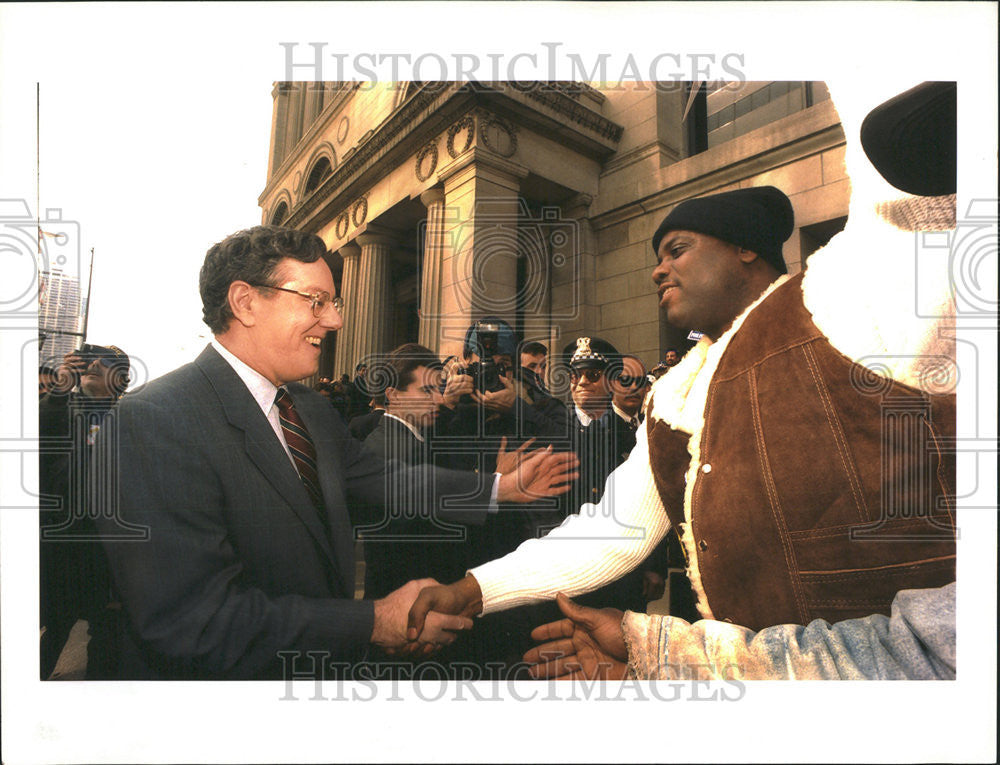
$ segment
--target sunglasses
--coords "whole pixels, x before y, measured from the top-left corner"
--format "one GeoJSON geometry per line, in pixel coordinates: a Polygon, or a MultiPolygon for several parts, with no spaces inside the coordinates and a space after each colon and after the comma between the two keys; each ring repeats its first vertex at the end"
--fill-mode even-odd
{"type": "Polygon", "coordinates": [[[589,382],[594,383],[602,379],[604,371],[600,369],[585,369],[581,370],[573,370],[571,373],[571,379],[578,380],[582,377],[586,379],[589,382]]]}
{"type": "Polygon", "coordinates": [[[624,387],[631,387],[636,386],[641,388],[649,385],[649,379],[644,375],[631,376],[625,375],[619,375],[615,380],[624,387]]]}

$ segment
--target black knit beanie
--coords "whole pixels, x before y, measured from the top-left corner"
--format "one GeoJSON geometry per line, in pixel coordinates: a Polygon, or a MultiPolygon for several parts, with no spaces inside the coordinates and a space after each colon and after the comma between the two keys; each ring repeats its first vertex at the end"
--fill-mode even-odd
{"type": "Polygon", "coordinates": [[[787,269],[782,254],[782,245],[790,236],[794,227],[794,213],[788,197],[776,187],[766,186],[736,190],[684,201],[668,214],[652,237],[653,254],[658,254],[659,244],[665,234],[672,230],[685,230],[706,234],[754,252],[781,273],[786,273],[787,269]]]}

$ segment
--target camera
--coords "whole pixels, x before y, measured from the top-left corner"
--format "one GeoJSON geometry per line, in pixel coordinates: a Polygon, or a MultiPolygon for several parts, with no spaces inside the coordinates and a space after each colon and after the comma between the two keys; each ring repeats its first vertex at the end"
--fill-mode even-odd
{"type": "Polygon", "coordinates": [[[505,387],[499,378],[507,375],[506,365],[496,363],[490,356],[480,361],[472,363],[457,370],[459,374],[464,374],[472,377],[475,389],[482,393],[489,391],[496,391],[501,390],[505,387]]]}
{"type": "Polygon", "coordinates": [[[475,389],[482,393],[501,390],[505,387],[500,378],[507,375],[507,370],[504,364],[496,362],[494,358],[498,353],[500,325],[492,322],[480,321],[474,325],[475,343],[478,349],[480,360],[456,369],[458,373],[470,376],[473,380],[475,389]]]}
{"type": "Polygon", "coordinates": [[[75,351],[75,355],[85,362],[88,365],[94,361],[105,359],[109,359],[115,355],[110,349],[100,346],[84,343],[79,350],[75,351]]]}

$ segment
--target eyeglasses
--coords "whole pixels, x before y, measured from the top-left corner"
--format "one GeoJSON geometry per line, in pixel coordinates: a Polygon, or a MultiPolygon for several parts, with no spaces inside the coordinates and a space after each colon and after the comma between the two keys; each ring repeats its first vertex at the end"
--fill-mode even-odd
{"type": "Polygon", "coordinates": [[[344,305],[344,300],[341,296],[333,297],[327,292],[323,291],[316,293],[307,293],[288,288],[269,285],[255,284],[251,284],[251,286],[262,288],[278,290],[298,295],[310,301],[313,314],[315,318],[320,318],[326,309],[328,305],[332,305],[338,313],[342,313],[344,305]]]}
{"type": "Polygon", "coordinates": [[[600,380],[604,376],[604,371],[600,369],[592,369],[574,370],[571,373],[571,379],[578,380],[582,377],[586,379],[589,382],[594,383],[600,380]]]}
{"type": "Polygon", "coordinates": [[[643,375],[630,376],[626,375],[619,375],[615,380],[624,387],[631,387],[636,386],[641,388],[649,385],[649,380],[647,376],[643,375]]]}

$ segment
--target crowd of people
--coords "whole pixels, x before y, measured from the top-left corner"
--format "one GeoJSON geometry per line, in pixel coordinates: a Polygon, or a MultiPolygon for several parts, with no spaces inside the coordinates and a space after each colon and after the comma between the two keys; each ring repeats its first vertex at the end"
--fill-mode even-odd
{"type": "MultiPolygon", "coordinates": [[[[47,427],[62,440],[42,452],[42,488],[72,520],[85,518],[87,542],[100,539],[101,594],[82,610],[52,596],[69,559],[42,515],[42,622],[53,646],[42,653],[45,678],[71,618],[86,618],[115,632],[91,676],[133,679],[265,679],[347,671],[364,663],[384,679],[433,657],[454,677],[600,677],[686,677],[695,669],[716,677],[954,677],[955,467],[946,447],[954,432],[955,395],[930,388],[919,360],[947,355],[946,312],[933,318],[891,315],[878,300],[856,304],[864,318],[843,331],[842,289],[861,242],[849,231],[815,256],[806,275],[788,276],[781,248],[794,230],[793,206],[781,190],[765,185],[682,201],[670,211],[651,239],[660,306],[671,326],[702,335],[683,355],[672,347],[650,372],[641,358],[591,334],[574,337],[558,354],[491,315],[469,325],[460,356],[445,358],[413,342],[357,363],[354,379],[321,380],[314,391],[296,382],[317,374],[322,338],[344,326],[343,310],[320,237],[270,225],[237,232],[208,250],[200,276],[203,316],[215,338],[195,361],[128,394],[94,382],[128,361],[118,349],[67,358],[61,376],[78,369],[78,387],[45,393],[43,414],[60,407],[47,427]],[[893,396],[923,406],[921,418],[907,420],[928,449],[910,449],[912,432],[885,445],[884,401],[854,382],[862,349],[892,351],[899,359],[884,375],[893,396]],[[669,616],[645,615],[646,603],[662,596],[669,568],[685,568],[689,579],[671,591],[669,616]],[[364,598],[355,599],[355,540],[364,544],[364,598]],[[933,476],[928,486],[910,487],[904,477],[933,476]],[[566,378],[566,392],[548,383],[566,378]]],[[[954,85],[928,82],[873,111],[861,136],[877,170],[905,191],[909,231],[938,228],[955,180],[946,163],[913,176],[899,128],[917,116],[919,146],[929,130],[938,149],[954,139],[954,85]],[[888,135],[895,149],[887,160],[880,150],[888,135]]],[[[885,235],[879,255],[891,258],[903,240],[885,235]]]]}
{"type": "MultiPolygon", "coordinates": [[[[487,474],[505,471],[507,463],[528,449],[548,448],[577,455],[579,473],[561,499],[550,498],[516,506],[502,505],[480,525],[457,527],[410,486],[394,485],[389,516],[373,527],[355,529],[364,544],[366,598],[380,598],[409,581],[426,575],[446,582],[462,576],[469,568],[512,551],[524,540],[541,537],[582,505],[600,500],[608,476],[629,455],[643,414],[642,405],[651,382],[642,360],[598,338],[580,337],[566,347],[557,362],[564,370],[555,376],[570,381],[565,397],[554,395],[546,383],[550,352],[541,341],[522,341],[506,321],[486,316],[468,328],[461,358],[441,359],[427,348],[411,342],[359,365],[354,381],[342,381],[344,393],[329,399],[350,432],[387,463],[448,466],[487,474]],[[344,407],[338,401],[361,398],[359,405],[344,407]]],[[[518,609],[480,622],[472,635],[437,658],[440,662],[506,671],[518,665],[528,647],[531,627],[558,614],[553,604],[518,609]]],[[[602,604],[614,602],[640,611],[663,595],[669,562],[665,541],[634,572],[592,594],[584,602],[602,604]]],[[[331,384],[323,379],[314,388],[325,396],[331,384]]]]}

